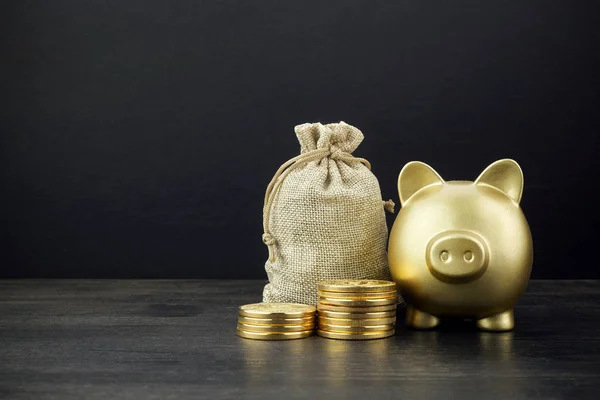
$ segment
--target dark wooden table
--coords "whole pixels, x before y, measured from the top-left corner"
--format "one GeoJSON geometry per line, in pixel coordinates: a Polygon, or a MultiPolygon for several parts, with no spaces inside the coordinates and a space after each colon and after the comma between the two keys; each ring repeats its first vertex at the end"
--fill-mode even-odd
{"type": "Polygon", "coordinates": [[[416,399],[439,398],[470,399],[571,399],[600,398],[600,281],[532,281],[516,310],[516,330],[509,333],[479,333],[469,323],[450,323],[438,331],[414,331],[399,327],[394,338],[357,342],[330,340],[318,337],[284,342],[263,342],[235,337],[237,307],[241,304],[260,301],[262,281],[210,281],[0,280],[0,398],[21,399],[317,399],[416,399]]]}

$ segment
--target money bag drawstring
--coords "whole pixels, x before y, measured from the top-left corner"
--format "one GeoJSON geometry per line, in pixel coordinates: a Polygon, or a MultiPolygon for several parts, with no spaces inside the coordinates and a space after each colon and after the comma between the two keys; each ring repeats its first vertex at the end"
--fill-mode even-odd
{"type": "Polygon", "coordinates": [[[262,236],[262,241],[267,245],[269,252],[269,261],[273,262],[275,258],[274,246],[276,241],[271,234],[269,228],[271,210],[273,205],[274,199],[282,183],[285,179],[293,170],[310,162],[319,160],[330,155],[332,159],[344,161],[358,161],[364,164],[370,171],[371,165],[366,159],[352,156],[350,153],[344,152],[337,148],[331,149],[317,149],[302,153],[284,163],[277,171],[270,182],[266,190],[263,209],[263,226],[264,232],[262,236]]]}

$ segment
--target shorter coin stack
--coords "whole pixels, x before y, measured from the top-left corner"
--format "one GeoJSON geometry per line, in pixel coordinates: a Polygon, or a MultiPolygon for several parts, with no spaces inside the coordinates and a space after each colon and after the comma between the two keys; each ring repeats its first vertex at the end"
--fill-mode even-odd
{"type": "Polygon", "coordinates": [[[337,280],[319,282],[318,287],[319,301],[317,306],[318,312],[318,336],[335,339],[356,340],[376,339],[388,337],[395,334],[396,311],[398,299],[398,295],[395,282],[380,280],[337,280]]]}
{"type": "Polygon", "coordinates": [[[244,338],[262,340],[284,340],[305,338],[313,334],[315,326],[316,307],[302,304],[286,303],[257,303],[240,306],[238,312],[238,316],[237,335],[244,338]]]}

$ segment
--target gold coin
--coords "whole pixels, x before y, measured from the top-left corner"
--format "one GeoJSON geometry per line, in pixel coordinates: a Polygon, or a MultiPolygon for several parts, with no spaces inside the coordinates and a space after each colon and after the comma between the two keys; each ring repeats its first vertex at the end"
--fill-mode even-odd
{"type": "Polygon", "coordinates": [[[366,326],[356,327],[354,326],[333,325],[322,324],[320,321],[318,329],[321,330],[331,332],[353,333],[360,334],[358,333],[380,332],[390,330],[395,328],[395,323],[378,325],[366,326]]]}
{"type": "Polygon", "coordinates": [[[380,298],[397,298],[399,293],[395,290],[391,291],[373,292],[337,292],[325,291],[319,290],[318,293],[320,297],[335,298],[363,299],[380,298]]]}
{"type": "Polygon", "coordinates": [[[311,325],[285,326],[274,326],[258,325],[254,325],[238,323],[237,329],[247,332],[267,332],[276,333],[297,332],[301,332],[314,329],[315,325],[311,325]]]}
{"type": "Polygon", "coordinates": [[[396,283],[391,281],[381,280],[330,280],[326,281],[322,281],[318,283],[318,289],[323,291],[342,292],[377,292],[395,290],[396,288],[396,283]]]}
{"type": "Polygon", "coordinates": [[[240,316],[259,318],[269,318],[273,319],[278,318],[302,318],[314,316],[316,310],[314,306],[292,303],[257,303],[253,304],[248,304],[239,307],[238,312],[240,316]]]}
{"type": "Polygon", "coordinates": [[[308,337],[312,335],[314,331],[310,330],[297,332],[273,333],[259,332],[250,332],[237,329],[236,330],[237,335],[244,338],[260,340],[284,340],[299,339],[308,337]]]}
{"type": "Polygon", "coordinates": [[[327,325],[353,327],[357,327],[372,326],[379,325],[392,324],[396,322],[396,317],[383,318],[375,319],[351,319],[329,318],[320,315],[319,320],[319,325],[327,325]]]}
{"type": "Polygon", "coordinates": [[[321,310],[318,311],[318,317],[321,318],[325,317],[325,318],[348,319],[379,319],[383,318],[396,317],[396,311],[395,309],[391,311],[375,312],[354,313],[356,312],[344,312],[321,310]]]}
{"type": "Polygon", "coordinates": [[[317,331],[318,335],[322,337],[334,339],[351,340],[362,340],[377,339],[389,337],[395,335],[395,331],[396,330],[392,329],[387,331],[367,333],[362,333],[358,334],[348,333],[332,332],[321,330],[317,331]]]}
{"type": "Polygon", "coordinates": [[[353,307],[372,306],[397,305],[397,297],[388,298],[368,299],[341,299],[331,298],[319,297],[319,304],[335,305],[353,307]]]}
{"type": "Polygon", "coordinates": [[[238,316],[238,322],[241,323],[253,325],[276,326],[287,326],[310,325],[314,325],[316,320],[315,316],[303,318],[257,318],[241,316],[238,316]]]}
{"type": "Polygon", "coordinates": [[[346,312],[357,313],[367,313],[374,312],[391,311],[395,311],[398,305],[394,304],[377,306],[355,306],[357,307],[344,306],[325,304],[319,303],[317,307],[319,311],[323,310],[328,311],[346,312]]]}

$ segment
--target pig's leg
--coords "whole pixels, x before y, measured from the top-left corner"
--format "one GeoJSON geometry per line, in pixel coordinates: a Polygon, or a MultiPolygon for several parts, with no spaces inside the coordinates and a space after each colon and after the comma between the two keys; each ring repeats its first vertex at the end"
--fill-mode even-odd
{"type": "Polygon", "coordinates": [[[412,327],[418,329],[430,329],[436,327],[439,323],[439,319],[434,316],[419,310],[409,305],[407,306],[406,317],[405,321],[407,326],[412,327]]]}
{"type": "Polygon", "coordinates": [[[482,330],[489,331],[499,331],[497,332],[513,330],[514,324],[513,310],[511,309],[495,315],[477,320],[477,327],[482,330]]]}

